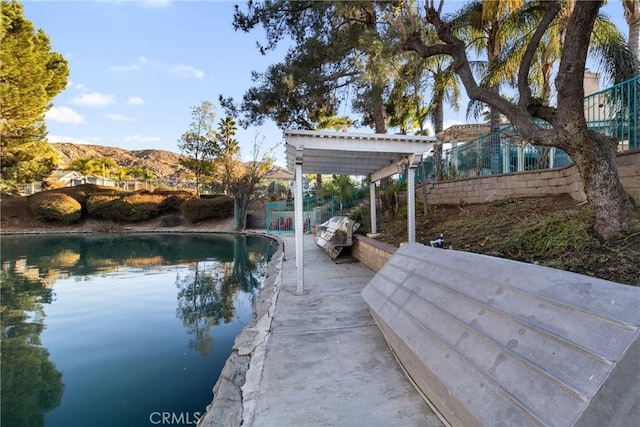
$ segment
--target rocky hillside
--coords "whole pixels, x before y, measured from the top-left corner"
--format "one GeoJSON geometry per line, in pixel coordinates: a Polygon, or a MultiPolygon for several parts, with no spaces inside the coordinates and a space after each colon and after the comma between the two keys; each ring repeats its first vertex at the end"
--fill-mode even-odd
{"type": "Polygon", "coordinates": [[[51,143],[58,156],[60,169],[66,168],[72,160],[79,158],[85,158],[96,159],[109,158],[115,161],[119,166],[127,168],[136,166],[151,170],[161,181],[175,181],[182,180],[186,171],[183,167],[179,165],[179,159],[183,156],[169,151],[149,149],[143,150],[134,150],[130,151],[116,147],[87,144],[63,143],[51,143]]]}

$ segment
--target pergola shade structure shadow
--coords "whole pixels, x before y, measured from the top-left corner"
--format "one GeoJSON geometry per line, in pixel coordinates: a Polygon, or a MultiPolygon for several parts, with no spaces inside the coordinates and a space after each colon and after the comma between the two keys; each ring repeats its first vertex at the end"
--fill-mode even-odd
{"type": "MultiPolygon", "coordinates": [[[[371,206],[376,207],[375,182],[408,169],[407,190],[407,215],[408,243],[415,242],[415,191],[414,172],[423,153],[432,150],[436,137],[381,134],[374,134],[294,130],[286,130],[284,134],[288,169],[294,171],[295,180],[294,199],[296,264],[297,268],[297,294],[304,294],[303,213],[303,191],[302,178],[303,174],[336,174],[366,176],[370,183],[370,192],[371,206]]],[[[376,233],[376,210],[371,208],[371,232],[376,233]]]]}

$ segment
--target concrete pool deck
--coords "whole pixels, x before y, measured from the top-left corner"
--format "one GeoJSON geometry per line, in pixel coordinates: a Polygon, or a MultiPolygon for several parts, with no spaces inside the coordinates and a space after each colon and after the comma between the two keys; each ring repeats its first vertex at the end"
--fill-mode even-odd
{"type": "Polygon", "coordinates": [[[439,426],[443,425],[404,373],[374,321],[360,292],[375,274],[359,262],[335,264],[325,252],[316,246],[312,235],[304,235],[304,247],[305,295],[294,295],[297,285],[294,235],[279,236],[285,243],[285,255],[281,268],[281,280],[266,343],[251,354],[251,365],[242,388],[243,402],[243,426],[439,426]]]}

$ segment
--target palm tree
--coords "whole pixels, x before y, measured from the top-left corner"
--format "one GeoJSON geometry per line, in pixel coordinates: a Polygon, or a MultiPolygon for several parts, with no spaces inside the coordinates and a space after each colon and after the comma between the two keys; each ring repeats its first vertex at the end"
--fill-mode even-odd
{"type": "Polygon", "coordinates": [[[233,136],[235,135],[237,128],[236,123],[231,116],[227,116],[223,119],[221,119],[218,125],[218,136],[220,140],[220,144],[221,150],[216,162],[220,163],[223,170],[223,175],[221,178],[224,194],[229,194],[230,188],[230,184],[233,178],[234,171],[240,151],[239,143],[233,136]]]}
{"type": "Polygon", "coordinates": [[[116,170],[115,175],[116,180],[118,183],[118,187],[124,189],[124,190],[128,190],[128,188],[126,188],[126,183],[132,176],[129,169],[121,167],[116,170]]]}
{"type": "Polygon", "coordinates": [[[640,0],[622,0],[622,5],[624,9],[624,17],[629,27],[628,40],[628,46],[630,51],[634,54],[636,58],[640,58],[640,0]]]}
{"type": "Polygon", "coordinates": [[[70,164],[66,169],[67,170],[75,171],[81,173],[82,177],[83,183],[86,183],[86,179],[87,175],[98,173],[101,171],[102,167],[100,163],[94,159],[84,158],[77,158],[72,160],[70,164]]]}
{"type": "MultiPolygon", "coordinates": [[[[502,63],[503,69],[501,73],[492,73],[492,66],[498,63],[503,56],[503,52],[509,41],[521,38],[527,27],[527,21],[522,19],[515,19],[515,12],[522,10],[524,0],[476,0],[469,4],[458,13],[454,20],[454,25],[458,28],[458,33],[463,39],[470,40],[470,46],[479,54],[486,53],[486,62],[479,66],[484,69],[486,76],[483,83],[496,93],[500,93],[500,85],[509,77],[515,75],[518,65],[515,57],[510,57],[511,61],[502,63]]],[[[490,107],[491,116],[490,125],[492,132],[490,143],[490,163],[491,173],[498,173],[500,166],[499,156],[500,152],[500,138],[497,132],[500,128],[500,113],[496,108],[490,107]]]]}
{"type": "Polygon", "coordinates": [[[117,166],[116,162],[113,159],[105,157],[97,161],[97,162],[101,168],[102,176],[102,185],[105,185],[105,179],[111,175],[111,170],[117,166]]]}

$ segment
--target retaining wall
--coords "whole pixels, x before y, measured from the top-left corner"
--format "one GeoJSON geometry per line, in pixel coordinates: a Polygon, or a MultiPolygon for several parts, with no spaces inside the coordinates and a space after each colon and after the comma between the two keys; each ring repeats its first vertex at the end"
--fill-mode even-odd
{"type": "MultiPolygon", "coordinates": [[[[586,196],[581,180],[575,164],[562,168],[506,174],[494,176],[478,177],[426,184],[431,188],[427,198],[429,204],[458,204],[462,202],[469,204],[484,203],[511,197],[525,197],[568,194],[577,201],[586,201],[586,196]]],[[[623,153],[617,155],[618,169],[621,182],[632,197],[640,204],[640,149],[623,153]]],[[[416,195],[421,202],[423,196],[421,190],[417,190],[416,195]]]]}
{"type": "Polygon", "coordinates": [[[395,252],[397,248],[392,245],[361,235],[356,234],[354,237],[353,244],[351,248],[351,255],[368,267],[372,271],[377,272],[382,268],[395,252]]]}

